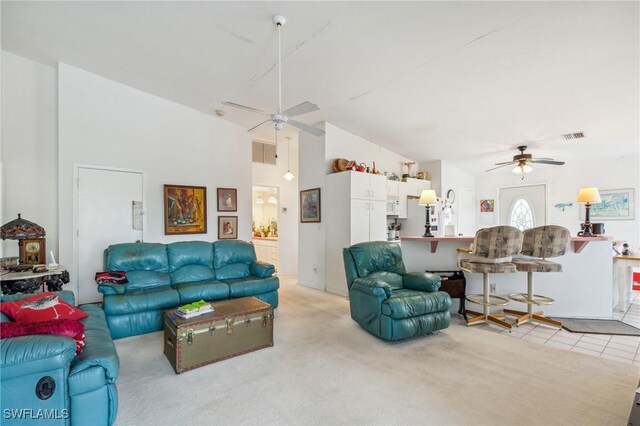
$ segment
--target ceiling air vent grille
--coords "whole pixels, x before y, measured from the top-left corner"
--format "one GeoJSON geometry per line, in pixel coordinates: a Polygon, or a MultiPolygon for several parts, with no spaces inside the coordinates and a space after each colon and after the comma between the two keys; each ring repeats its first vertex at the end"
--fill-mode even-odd
{"type": "Polygon", "coordinates": [[[571,140],[584,138],[585,136],[583,132],[575,132],[577,133],[572,133],[564,134],[562,135],[565,140],[571,140]]]}

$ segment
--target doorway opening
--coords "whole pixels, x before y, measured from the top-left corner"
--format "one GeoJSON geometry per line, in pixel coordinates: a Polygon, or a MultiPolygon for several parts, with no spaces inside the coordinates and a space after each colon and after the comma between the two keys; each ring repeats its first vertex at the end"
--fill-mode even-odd
{"type": "Polygon", "coordinates": [[[279,209],[280,199],[279,188],[275,186],[259,186],[255,185],[252,191],[252,236],[257,258],[262,261],[273,264],[277,273],[279,268],[278,260],[279,241],[278,243],[279,229],[279,209]]]}

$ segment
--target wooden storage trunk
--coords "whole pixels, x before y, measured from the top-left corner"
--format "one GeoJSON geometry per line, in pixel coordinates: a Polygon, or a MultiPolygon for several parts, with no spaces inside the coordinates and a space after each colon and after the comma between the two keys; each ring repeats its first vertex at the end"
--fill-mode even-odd
{"type": "Polygon", "coordinates": [[[177,374],[208,364],[267,347],[273,346],[273,310],[271,305],[253,297],[248,297],[211,303],[215,311],[188,319],[182,318],[176,315],[173,309],[165,311],[164,328],[164,352],[177,374]]]}

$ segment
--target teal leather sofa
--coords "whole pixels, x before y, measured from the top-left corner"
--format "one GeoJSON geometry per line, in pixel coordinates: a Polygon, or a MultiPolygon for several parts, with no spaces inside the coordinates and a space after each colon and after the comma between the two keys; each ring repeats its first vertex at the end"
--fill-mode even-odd
{"type": "Polygon", "coordinates": [[[156,331],[163,328],[163,311],[198,300],[212,301],[253,296],[270,304],[275,308],[278,304],[279,279],[273,275],[275,271],[273,264],[257,261],[253,243],[233,239],[213,242],[196,241],[178,242],[169,244],[149,243],[128,243],[111,245],[104,252],[104,271],[125,271],[129,284],[100,284],[97,289],[103,294],[103,307],[111,334],[114,339],[156,331]]]}
{"type": "MultiPolygon", "coordinates": [[[[81,321],[85,327],[85,346],[79,355],[75,355],[76,345],[72,338],[52,335],[34,335],[9,338],[0,340],[0,412],[2,416],[2,424],[65,425],[110,425],[114,423],[118,407],[118,397],[115,383],[119,373],[119,359],[102,310],[97,305],[84,305],[80,308],[89,315],[81,321]],[[37,384],[48,376],[55,386],[53,393],[46,399],[42,399],[43,394],[37,395],[37,384]]],[[[68,303],[75,304],[74,296],[71,291],[55,292],[68,303]]],[[[2,296],[1,301],[12,301],[32,296],[32,294],[2,296]]],[[[0,313],[0,321],[11,321],[8,317],[0,313]]]]}
{"type": "Polygon", "coordinates": [[[384,340],[395,341],[425,334],[448,327],[450,323],[450,313],[451,299],[447,293],[438,291],[442,280],[439,276],[424,272],[407,273],[402,258],[401,250],[399,244],[388,242],[365,242],[343,249],[343,256],[349,294],[351,318],[372,334],[384,340]]]}

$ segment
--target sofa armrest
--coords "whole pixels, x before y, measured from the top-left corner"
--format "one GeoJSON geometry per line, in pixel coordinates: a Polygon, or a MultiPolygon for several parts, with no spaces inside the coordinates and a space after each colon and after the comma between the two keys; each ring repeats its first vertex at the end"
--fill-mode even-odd
{"type": "Polygon", "coordinates": [[[75,355],[76,343],[72,338],[54,335],[29,335],[3,339],[0,348],[0,366],[2,370],[2,380],[25,376],[42,372],[68,368],[75,355]]]}
{"type": "Polygon", "coordinates": [[[249,267],[251,275],[263,278],[271,277],[275,273],[275,269],[274,265],[261,261],[255,260],[257,261],[252,262],[249,267]]]}
{"type": "Polygon", "coordinates": [[[104,313],[97,305],[86,305],[81,307],[89,316],[81,321],[85,327],[85,336],[86,344],[81,352],[73,361],[71,367],[70,375],[74,375],[91,367],[96,366],[101,366],[105,371],[105,375],[109,383],[113,383],[119,375],[119,358],[109,330],[106,321],[104,313]]]}
{"type": "Polygon", "coordinates": [[[125,294],[127,289],[127,284],[107,283],[98,284],[98,291],[104,295],[114,295],[125,294]]]}
{"type": "Polygon", "coordinates": [[[362,292],[376,297],[383,296],[385,299],[390,297],[392,290],[390,286],[385,281],[364,277],[354,279],[351,289],[352,291],[354,290],[362,292]]]}
{"type": "Polygon", "coordinates": [[[403,276],[403,287],[414,290],[428,292],[434,292],[438,291],[441,285],[441,280],[440,276],[431,273],[425,272],[411,272],[413,273],[408,273],[403,276]]]}

